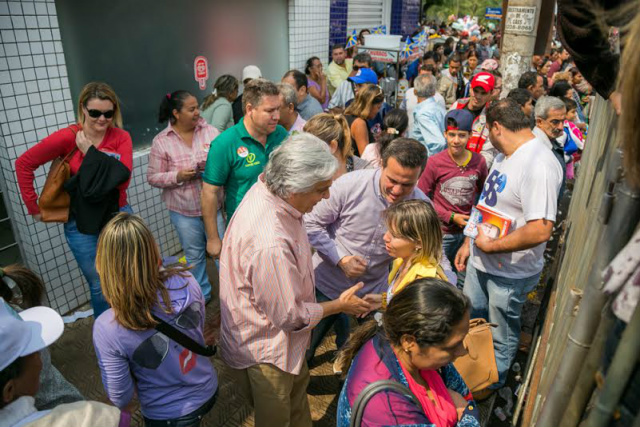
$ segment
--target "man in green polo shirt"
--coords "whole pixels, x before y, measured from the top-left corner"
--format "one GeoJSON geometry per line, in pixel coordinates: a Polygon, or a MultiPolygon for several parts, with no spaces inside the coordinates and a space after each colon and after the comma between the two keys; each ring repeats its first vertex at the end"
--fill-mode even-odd
{"type": "Polygon", "coordinates": [[[246,193],[257,180],[268,160],[270,153],[287,138],[288,133],[282,126],[278,125],[280,102],[279,90],[275,84],[265,79],[254,79],[245,86],[243,94],[243,107],[246,114],[237,124],[220,134],[212,143],[203,175],[202,204],[202,213],[207,237],[207,253],[215,258],[219,258],[222,242],[218,235],[216,216],[218,202],[217,193],[220,187],[224,187],[227,219],[229,222],[246,193]]]}

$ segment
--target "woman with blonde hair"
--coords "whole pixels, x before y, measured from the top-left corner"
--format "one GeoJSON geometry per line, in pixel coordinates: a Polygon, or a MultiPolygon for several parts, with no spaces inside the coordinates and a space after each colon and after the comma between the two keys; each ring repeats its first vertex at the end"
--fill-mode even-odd
{"type": "Polygon", "coordinates": [[[346,119],[349,124],[352,137],[355,142],[354,147],[354,154],[359,157],[364,151],[366,147],[369,143],[374,141],[373,135],[369,126],[368,121],[376,117],[382,106],[384,101],[384,94],[382,90],[379,86],[371,84],[365,84],[357,88],[357,92],[354,100],[346,109],[344,113],[346,119]]]}
{"type": "Polygon", "coordinates": [[[64,186],[71,194],[69,218],[64,225],[64,233],[70,248],[89,285],[94,317],[98,317],[108,306],[101,293],[100,282],[95,266],[96,246],[100,230],[119,210],[131,212],[126,193],[132,169],[132,141],[128,132],[122,129],[122,116],[118,97],[110,86],[104,83],[93,82],[84,86],[78,100],[77,123],[53,133],[29,149],[16,160],[16,172],[21,195],[29,213],[36,222],[42,220],[33,183],[35,178],[35,170],[59,157],[67,156],[71,177],[64,186]],[[91,187],[83,186],[82,182],[91,183],[91,187]]]}
{"type": "Polygon", "coordinates": [[[370,163],[365,160],[353,155],[352,141],[349,126],[344,116],[327,113],[323,113],[314,116],[306,123],[303,130],[319,138],[328,144],[334,157],[339,161],[339,167],[334,179],[346,173],[370,167],[370,163]]]}
{"type": "Polygon", "coordinates": [[[106,225],[99,238],[96,260],[96,267],[100,275],[104,296],[112,307],[94,322],[93,338],[103,383],[108,397],[119,408],[126,408],[137,393],[146,427],[177,425],[199,426],[202,417],[211,409],[216,400],[218,383],[216,371],[208,358],[196,354],[156,330],[159,318],[184,335],[202,345],[205,314],[205,303],[199,284],[185,267],[163,267],[159,248],[148,228],[138,216],[121,213],[106,225]]]}
{"type": "Polygon", "coordinates": [[[387,251],[394,259],[388,281],[388,289],[386,293],[366,295],[365,299],[375,307],[384,309],[394,296],[415,280],[421,278],[439,278],[446,281],[447,279],[440,264],[440,260],[442,256],[442,234],[439,219],[435,210],[428,202],[421,200],[408,200],[391,205],[385,212],[384,217],[387,227],[387,231],[383,237],[387,251]]]}

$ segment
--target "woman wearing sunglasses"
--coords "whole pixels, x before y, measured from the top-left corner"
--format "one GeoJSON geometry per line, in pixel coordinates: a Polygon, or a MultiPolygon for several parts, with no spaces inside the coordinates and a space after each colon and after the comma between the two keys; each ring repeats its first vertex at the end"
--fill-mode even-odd
{"type": "Polygon", "coordinates": [[[83,88],[78,99],[77,123],[53,133],[29,149],[16,160],[16,172],[21,195],[29,213],[35,221],[41,221],[40,211],[37,203],[38,195],[34,188],[35,170],[57,158],[67,156],[71,177],[65,185],[71,196],[69,219],[64,225],[64,233],[70,248],[89,285],[92,305],[96,318],[109,307],[101,292],[99,277],[94,265],[99,232],[115,213],[122,211],[132,212],[127,201],[127,193],[132,167],[132,141],[129,133],[122,129],[122,118],[118,98],[112,88],[105,83],[91,82],[83,88]],[[83,185],[90,181],[94,187],[90,189],[83,185]]]}

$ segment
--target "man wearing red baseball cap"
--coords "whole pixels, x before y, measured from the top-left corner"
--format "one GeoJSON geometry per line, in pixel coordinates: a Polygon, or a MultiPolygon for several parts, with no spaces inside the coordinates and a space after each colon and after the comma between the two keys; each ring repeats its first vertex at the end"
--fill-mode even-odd
{"type": "Polygon", "coordinates": [[[467,109],[474,117],[471,135],[467,144],[467,149],[473,152],[479,153],[485,158],[488,168],[490,168],[494,158],[498,153],[489,140],[489,130],[486,124],[486,109],[491,99],[492,93],[495,87],[496,79],[494,75],[488,72],[480,72],[474,76],[471,82],[471,97],[460,99],[451,106],[450,111],[456,109],[467,109]]]}

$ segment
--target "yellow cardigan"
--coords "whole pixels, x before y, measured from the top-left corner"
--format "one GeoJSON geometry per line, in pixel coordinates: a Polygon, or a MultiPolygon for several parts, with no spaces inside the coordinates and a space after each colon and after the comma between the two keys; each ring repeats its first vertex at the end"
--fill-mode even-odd
{"type": "MultiPolygon", "coordinates": [[[[414,262],[400,282],[394,285],[393,294],[396,295],[410,283],[419,278],[432,278],[436,277],[447,280],[443,270],[436,262],[434,258],[428,259],[423,258],[414,262]]],[[[396,258],[393,263],[391,271],[388,280],[390,286],[402,264],[402,258],[396,258]]]]}

